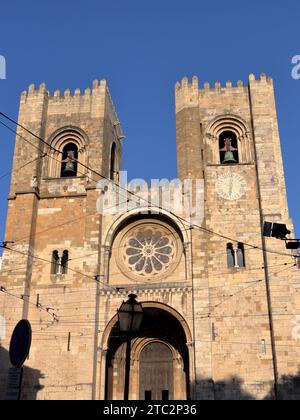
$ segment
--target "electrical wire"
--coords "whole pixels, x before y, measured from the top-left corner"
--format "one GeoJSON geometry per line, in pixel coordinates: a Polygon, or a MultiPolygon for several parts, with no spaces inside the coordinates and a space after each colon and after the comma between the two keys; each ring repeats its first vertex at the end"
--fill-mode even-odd
{"type": "Polygon", "coordinates": [[[12,292],[8,292],[5,287],[1,286],[0,287],[0,292],[7,294],[7,295],[18,299],[28,303],[28,304],[32,305],[37,309],[41,311],[45,311],[47,313],[52,317],[54,321],[58,321],[58,318],[53,308],[43,306],[43,305],[39,303],[37,304],[32,302],[23,295],[21,297],[11,293],[12,292]]]}
{"type": "MultiPolygon", "coordinates": [[[[244,317],[248,318],[265,317],[269,314],[257,314],[249,316],[249,314],[244,316],[240,315],[236,316],[226,316],[222,315],[220,316],[216,315],[211,311],[219,307],[224,303],[231,299],[235,296],[242,293],[250,288],[254,287],[258,284],[263,282],[263,278],[252,282],[252,284],[232,294],[227,298],[217,304],[213,305],[209,313],[201,314],[196,315],[197,319],[216,318],[236,318],[240,319],[244,317]]],[[[70,315],[65,315],[59,314],[60,324],[85,325],[88,323],[95,324],[95,319],[82,320],[78,320],[78,314],[75,314],[77,321],[72,322],[68,321],[64,321],[64,319],[70,317],[74,318],[74,314],[70,315]]],[[[282,314],[274,313],[274,317],[282,315],[287,316],[292,316],[295,314],[285,314],[287,313],[282,314]]],[[[282,269],[278,272],[272,274],[275,275],[282,272],[282,269]]],[[[37,305],[29,301],[32,305],[36,306],[37,305]]],[[[17,297],[15,294],[11,296],[17,297]]],[[[24,300],[24,298],[17,298],[24,300]]],[[[56,314],[56,320],[58,319],[56,314]]],[[[5,290],[6,294],[8,292],[5,290]]],[[[48,313],[48,308],[46,308],[48,313]]],[[[293,267],[289,267],[289,269],[293,267]]],[[[287,270],[286,268],[283,270],[287,270]]],[[[84,308],[79,308],[82,309],[84,308]]]]}
{"type": "MultiPolygon", "coordinates": [[[[24,168],[30,164],[31,164],[40,159],[42,159],[48,155],[46,154],[44,154],[26,163],[19,167],[14,169],[14,170],[18,172],[19,171],[24,168]]],[[[11,175],[12,174],[12,170],[0,176],[0,180],[4,179],[6,177],[11,175]]]]}
{"type": "MultiPolygon", "coordinates": [[[[263,247],[261,247],[234,239],[226,235],[221,234],[196,224],[195,223],[192,227],[200,230],[212,235],[237,243],[241,243],[246,246],[253,249],[258,249],[267,252],[275,254],[282,255],[290,257],[291,255],[273,250],[268,250],[263,247]]],[[[13,120],[11,119],[1,112],[0,114],[26,131],[37,138],[45,144],[51,149],[49,150],[54,150],[62,154],[62,152],[55,149],[50,145],[43,139],[13,120]]],[[[150,201],[141,197],[129,190],[121,186],[114,182],[115,186],[125,190],[127,194],[133,195],[139,199],[144,201],[151,205],[150,201]]],[[[24,255],[27,255],[45,262],[51,263],[53,262],[47,260],[36,257],[32,255],[23,253],[19,251],[11,249],[6,246],[0,246],[13,252],[17,252],[24,255]]],[[[169,210],[168,211],[178,219],[191,226],[191,221],[188,220],[177,215],[169,210]]],[[[106,179],[111,182],[113,182],[101,174],[100,174],[89,167],[83,164],[82,166],[96,174],[102,178],[106,179]]],[[[92,277],[79,272],[75,270],[69,270],[73,271],[79,274],[97,281],[101,282],[98,278],[92,277]]],[[[235,293],[241,293],[245,290],[253,286],[253,285],[235,293]]],[[[220,306],[224,301],[215,306],[215,308],[220,306]]],[[[161,210],[166,210],[162,207],[157,207],[161,210]]],[[[229,297],[229,299],[236,295],[234,294],[229,297]]],[[[264,281],[262,279],[256,283],[264,281]]],[[[106,282],[104,286],[108,286],[106,282]]],[[[42,157],[40,157],[35,159],[36,160],[42,157]]],[[[16,133],[18,135],[20,134],[16,133]]],[[[114,288],[116,290],[118,289],[114,288]]]]}
{"type": "MultiPolygon", "coordinates": [[[[237,243],[240,243],[251,248],[258,249],[269,253],[287,256],[291,257],[292,255],[273,250],[268,250],[263,247],[247,243],[213,231],[209,229],[203,227],[197,224],[193,224],[193,227],[212,235],[237,243]]],[[[86,169],[92,172],[98,176],[102,179],[105,179],[114,184],[114,186],[119,188],[125,191],[126,193],[146,202],[148,205],[152,206],[152,203],[148,200],[144,198],[139,196],[135,193],[122,186],[90,167],[81,163],[78,160],[74,159],[77,163],[82,165],[86,169]]],[[[60,154],[64,153],[50,145],[47,141],[8,116],[2,112],[0,112],[2,116],[14,124],[21,128],[40,141],[52,150],[60,154]]],[[[177,215],[168,209],[158,206],[157,208],[164,211],[167,211],[175,217],[185,223],[191,226],[191,221],[177,215]]],[[[21,136],[18,132],[11,129],[16,135],[21,136]]],[[[47,155],[51,158],[54,157],[47,155]]]]}
{"type": "MultiPolygon", "coordinates": [[[[18,253],[19,254],[33,258],[47,263],[52,264],[52,261],[47,260],[43,258],[38,257],[24,252],[9,248],[8,246],[0,245],[0,248],[2,248],[9,251],[18,253]]],[[[84,277],[91,279],[99,283],[103,283],[106,286],[111,288],[115,290],[117,290],[117,289],[111,286],[106,284],[100,280],[99,280],[97,275],[93,277],[79,271],[72,269],[69,266],[68,269],[69,270],[84,277]]],[[[62,267],[63,265],[61,264],[57,264],[62,267]]]]}

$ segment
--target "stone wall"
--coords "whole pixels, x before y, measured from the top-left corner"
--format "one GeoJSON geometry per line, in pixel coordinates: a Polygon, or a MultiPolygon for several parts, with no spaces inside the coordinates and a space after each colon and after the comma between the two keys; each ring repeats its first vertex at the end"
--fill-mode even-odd
{"type": "MultiPolygon", "coordinates": [[[[54,156],[48,146],[20,127],[17,136],[5,239],[12,250],[5,250],[0,279],[7,293],[0,293],[0,315],[6,319],[6,336],[1,343],[0,398],[4,398],[9,364],[7,355],[10,335],[17,321],[23,317],[28,318],[33,326],[33,340],[30,355],[25,365],[22,399],[104,399],[107,382],[106,366],[110,339],[114,338],[118,309],[129,292],[135,292],[148,311],[169,317],[172,324],[181,326],[185,340],[184,346],[188,357],[189,396],[194,399],[254,399],[274,398],[274,377],[278,375],[278,397],[296,398],[300,355],[299,342],[292,335],[294,317],[300,313],[299,289],[300,279],[283,241],[262,238],[262,224],[264,220],[286,223],[292,228],[288,213],[272,80],[263,75],[257,80],[251,74],[248,86],[228,82],[224,88],[218,82],[212,89],[207,83],[199,89],[198,80],[195,76],[190,84],[186,77],[175,87],[178,169],[180,179],[204,180],[204,221],[200,227],[187,222],[186,208],[181,212],[149,206],[147,195],[142,209],[135,206],[101,215],[96,210],[97,199],[107,193],[104,188],[97,190],[96,185],[101,176],[109,177],[111,144],[117,142],[117,172],[121,164],[123,135],[105,81],[94,81],[92,90],[88,89],[82,94],[77,89],[73,97],[68,89],[62,97],[57,90],[52,97],[42,84],[38,90],[33,85],[21,97],[19,122],[50,143],[66,131],[76,133],[84,144],[81,157],[84,162],[76,178],[54,178],[49,175],[49,165],[54,159],[61,159],[59,154],[54,156]],[[152,219],[174,231],[180,255],[173,270],[166,270],[167,275],[137,277],[128,274],[119,262],[126,251],[120,238],[128,227],[152,219]],[[218,137],[224,129],[236,132],[240,157],[240,165],[220,165],[218,137]],[[244,243],[245,267],[227,268],[227,243],[237,246],[237,241],[244,243]],[[64,250],[69,250],[68,274],[51,274],[51,257],[55,249],[61,255],[64,250]],[[234,198],[224,198],[223,180],[233,172],[241,184],[234,198]],[[20,172],[20,165],[35,159],[20,172]],[[268,252],[261,251],[266,245],[268,252]]],[[[136,337],[130,398],[138,398],[138,358],[143,345],[143,337],[136,337]]],[[[124,379],[124,365],[111,371],[117,386],[112,392],[112,398],[121,397],[124,379]]],[[[178,377],[182,377],[182,353],[174,349],[174,364],[178,377]]],[[[187,394],[183,386],[177,386],[175,398],[185,398],[187,394]]],[[[147,342],[159,340],[154,329],[147,342]]]]}

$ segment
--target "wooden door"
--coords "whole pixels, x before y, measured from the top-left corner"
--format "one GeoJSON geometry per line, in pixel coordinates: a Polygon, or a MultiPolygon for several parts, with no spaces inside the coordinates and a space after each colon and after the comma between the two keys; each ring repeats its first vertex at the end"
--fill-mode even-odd
{"type": "Polygon", "coordinates": [[[146,346],[140,355],[139,376],[140,400],[171,400],[174,398],[173,371],[173,356],[171,350],[165,345],[161,343],[153,343],[146,346]]]}

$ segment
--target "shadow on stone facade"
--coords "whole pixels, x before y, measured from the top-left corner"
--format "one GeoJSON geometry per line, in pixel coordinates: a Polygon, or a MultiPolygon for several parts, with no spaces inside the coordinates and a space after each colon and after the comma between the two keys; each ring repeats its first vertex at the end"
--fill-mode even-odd
{"type": "MultiPolygon", "coordinates": [[[[203,399],[226,400],[258,400],[257,394],[261,394],[265,393],[263,400],[274,400],[275,396],[272,383],[268,383],[262,384],[257,381],[257,384],[253,383],[251,385],[253,388],[253,394],[245,390],[246,387],[243,380],[237,376],[233,376],[227,381],[223,381],[215,382],[211,380],[198,380],[197,384],[202,390],[202,395],[207,397],[203,399]]],[[[277,391],[278,393],[278,400],[300,400],[300,369],[298,374],[294,376],[285,375],[280,378],[277,391]]]]}
{"type": "Polygon", "coordinates": [[[279,382],[278,389],[279,399],[284,400],[300,400],[300,369],[298,373],[296,376],[286,375],[282,376],[279,382]]]}
{"type": "MultiPolygon", "coordinates": [[[[45,387],[40,384],[40,380],[45,376],[38,370],[34,369],[24,366],[23,371],[22,389],[21,396],[21,400],[36,400],[39,391],[45,387]]],[[[9,358],[9,354],[7,350],[3,348],[0,343],[0,400],[4,400],[5,398],[8,375],[8,372],[11,367],[11,364],[9,358]]]]}
{"type": "Polygon", "coordinates": [[[9,355],[7,351],[2,347],[0,342],[0,400],[4,400],[6,388],[5,389],[5,385],[7,382],[7,374],[10,367],[9,355]]]}
{"type": "Polygon", "coordinates": [[[226,382],[221,381],[214,383],[214,394],[216,400],[224,400],[228,399],[233,400],[255,400],[255,398],[249,393],[244,390],[243,386],[243,382],[240,378],[236,377],[232,377],[226,382]]]}
{"type": "MultiPolygon", "coordinates": [[[[211,380],[201,379],[197,380],[197,388],[200,389],[201,399],[228,400],[258,400],[257,396],[245,390],[245,385],[243,380],[237,376],[233,376],[227,381],[221,381],[215,382],[211,380]]],[[[21,400],[37,400],[38,392],[45,387],[40,384],[40,380],[45,377],[41,371],[24,366],[23,371],[23,380],[21,400]]],[[[278,400],[300,400],[300,370],[296,376],[289,375],[285,375],[280,378],[278,385],[278,400]]],[[[8,351],[3,348],[0,342],[0,400],[4,400],[5,398],[8,371],[11,366],[9,359],[8,351]]],[[[262,384],[258,382],[250,385],[262,394],[265,389],[265,395],[264,400],[274,400],[274,392],[272,388],[272,384],[262,384]]]]}

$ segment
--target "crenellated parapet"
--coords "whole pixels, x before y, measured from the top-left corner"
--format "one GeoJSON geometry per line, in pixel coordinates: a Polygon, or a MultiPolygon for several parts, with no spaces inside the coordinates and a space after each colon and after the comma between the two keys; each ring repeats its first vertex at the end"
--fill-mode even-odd
{"type": "Polygon", "coordinates": [[[194,107],[198,106],[199,100],[199,84],[198,79],[195,75],[190,83],[188,78],[184,77],[181,81],[181,83],[177,82],[175,86],[175,92],[176,112],[178,112],[182,109],[189,107],[194,107]]]}
{"type": "Polygon", "coordinates": [[[113,125],[118,125],[119,138],[124,138],[115,108],[108,88],[107,83],[104,79],[100,81],[96,79],[93,81],[92,88],[88,87],[83,92],[77,87],[72,94],[71,89],[67,89],[62,93],[59,89],[55,90],[53,96],[44,83],[37,87],[32,83],[27,90],[22,92],[20,101],[22,109],[27,114],[26,110],[31,113],[39,106],[46,107],[48,115],[62,114],[70,116],[76,114],[90,114],[92,118],[99,118],[105,115],[109,117],[113,125]]]}
{"type": "Polygon", "coordinates": [[[236,95],[247,92],[250,86],[260,87],[268,85],[273,88],[273,78],[267,77],[265,73],[261,73],[258,79],[254,74],[249,74],[249,84],[245,85],[241,79],[235,83],[228,81],[223,85],[218,80],[212,85],[208,82],[204,82],[202,86],[199,83],[198,76],[193,76],[191,81],[185,76],[181,81],[175,84],[176,112],[178,112],[184,108],[197,106],[199,104],[199,100],[207,95],[236,95]]]}

